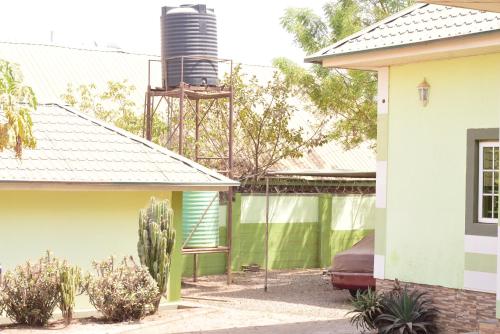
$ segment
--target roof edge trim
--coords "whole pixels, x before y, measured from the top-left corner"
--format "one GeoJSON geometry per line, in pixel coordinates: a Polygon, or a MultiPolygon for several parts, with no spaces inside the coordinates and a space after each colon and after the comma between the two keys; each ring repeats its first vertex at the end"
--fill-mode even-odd
{"type": "Polygon", "coordinates": [[[336,48],[344,44],[350,40],[358,37],[377,28],[382,25],[392,21],[409,13],[417,9],[425,7],[429,5],[428,3],[417,3],[409,7],[387,17],[359,31],[340,40],[333,44],[321,49],[321,50],[309,56],[304,59],[305,62],[314,63],[319,63],[322,59],[331,57],[333,55],[325,55],[325,53],[332,49],[336,48]]]}

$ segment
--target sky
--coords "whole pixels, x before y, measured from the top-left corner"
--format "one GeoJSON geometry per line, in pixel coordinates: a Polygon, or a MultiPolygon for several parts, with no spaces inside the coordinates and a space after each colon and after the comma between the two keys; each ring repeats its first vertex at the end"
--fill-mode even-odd
{"type": "Polygon", "coordinates": [[[186,3],[202,3],[215,9],[218,22],[219,56],[248,64],[269,66],[276,57],[285,56],[297,62],[302,62],[305,54],[293,41],[293,37],[283,30],[278,21],[287,7],[308,7],[320,14],[322,6],[327,0],[231,0],[187,0],[183,1],[173,0],[99,0],[18,0],[3,3],[0,18],[0,40],[39,43],[50,43],[52,34],[54,43],[62,45],[81,47],[91,47],[96,42],[99,47],[117,46],[127,51],[158,55],[160,51],[160,24],[161,6],[175,6],[186,3]]]}

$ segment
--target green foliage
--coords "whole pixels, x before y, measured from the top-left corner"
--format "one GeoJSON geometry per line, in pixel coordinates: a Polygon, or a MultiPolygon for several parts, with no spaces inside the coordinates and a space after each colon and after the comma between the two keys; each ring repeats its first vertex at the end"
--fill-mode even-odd
{"type": "Polygon", "coordinates": [[[59,272],[59,294],[60,292],[59,308],[61,309],[64,320],[65,318],[66,325],[70,323],[73,317],[73,312],[75,305],[75,297],[82,292],[82,276],[80,268],[76,266],[71,266],[64,262],[60,265],[59,272]]]}
{"type": "MultiPolygon", "coordinates": [[[[227,86],[232,79],[234,84],[234,156],[235,176],[252,175],[259,176],[281,159],[300,156],[304,150],[322,143],[324,138],[319,131],[308,136],[304,136],[304,129],[299,127],[293,128],[290,123],[290,118],[296,110],[290,101],[293,95],[288,84],[277,72],[270,81],[264,84],[258,82],[255,76],[246,77],[239,66],[234,69],[232,78],[226,75],[221,84],[227,86]]],[[[142,106],[139,110],[131,97],[136,89],[123,80],[122,82],[109,82],[105,90],[100,89],[94,84],[82,85],[76,88],[69,84],[62,98],[67,104],[96,117],[138,135],[143,135],[143,121],[142,106]]],[[[219,158],[225,155],[228,145],[228,101],[224,99],[214,101],[200,101],[200,110],[211,110],[203,116],[203,123],[198,144],[201,157],[219,158]]],[[[173,136],[168,144],[166,139],[171,137],[168,126],[166,113],[155,112],[153,116],[153,132],[152,141],[162,146],[178,147],[177,136],[173,136]]],[[[186,112],[184,119],[185,126],[184,147],[184,155],[193,158],[196,143],[194,131],[188,132],[195,127],[194,113],[186,112]]],[[[227,169],[218,165],[211,165],[215,160],[204,160],[204,164],[217,169],[227,169]]],[[[172,111],[170,120],[171,124],[177,124],[177,110],[172,111]]],[[[173,103],[170,107],[177,109],[177,105],[173,103]]],[[[166,108],[163,104],[159,109],[166,108]]]]}
{"type": "Polygon", "coordinates": [[[36,141],[32,133],[32,121],[30,113],[37,109],[37,100],[32,88],[23,84],[23,77],[19,67],[7,61],[0,59],[0,152],[4,149],[13,149],[19,159],[22,155],[22,148],[34,148],[36,145],[36,141]]]}
{"type": "Polygon", "coordinates": [[[292,127],[290,123],[292,116],[297,111],[290,101],[291,96],[289,87],[278,73],[274,73],[272,79],[264,85],[259,84],[256,77],[251,77],[245,84],[244,79],[237,68],[236,73],[237,79],[233,81],[235,89],[235,112],[237,116],[237,123],[239,134],[237,150],[237,161],[240,175],[251,175],[260,176],[276,163],[285,158],[300,157],[303,150],[318,144],[320,140],[320,136],[309,138],[304,138],[304,132],[302,127],[292,127]]]}
{"type": "MultiPolygon", "coordinates": [[[[226,75],[223,81],[223,85],[229,85],[232,78],[234,93],[234,168],[236,177],[251,176],[257,178],[282,159],[301,156],[304,150],[320,144],[324,138],[319,130],[308,134],[302,126],[293,126],[290,120],[297,110],[292,101],[293,96],[289,86],[280,73],[275,72],[272,78],[264,84],[258,81],[255,76],[249,76],[242,72],[241,66],[233,68],[233,78],[226,75]]],[[[212,108],[212,112],[206,116],[202,135],[199,142],[201,155],[207,157],[219,157],[219,152],[223,152],[228,145],[227,136],[227,116],[228,107],[224,101],[217,101],[212,108]]]]}
{"type": "MultiPolygon", "coordinates": [[[[108,81],[105,89],[98,87],[94,84],[81,85],[74,89],[73,84],[68,84],[66,92],[60,96],[69,106],[74,107],[81,111],[137,135],[142,136],[143,126],[143,106],[138,107],[131,97],[135,92],[136,88],[128,83],[126,79],[120,82],[108,81]]],[[[153,125],[153,141],[160,144],[166,131],[166,124],[155,114],[153,125]]]]}
{"type": "MultiPolygon", "coordinates": [[[[367,140],[376,140],[376,75],[369,72],[353,70],[328,70],[316,64],[307,69],[285,58],[279,58],[274,61],[274,65],[285,75],[287,83],[294,87],[297,93],[309,98],[317,108],[319,114],[331,116],[335,122],[331,130],[330,137],[343,143],[346,148],[352,148],[367,140]]],[[[411,4],[413,0],[340,0],[327,2],[323,8],[325,20],[309,9],[301,8],[288,8],[281,20],[282,27],[293,36],[295,41],[307,54],[311,54],[352,34],[359,30],[400,10],[411,4]]]]}
{"type": "Polygon", "coordinates": [[[97,310],[101,312],[106,319],[112,321],[119,321],[138,320],[144,317],[153,309],[158,293],[158,288],[154,279],[149,275],[148,270],[144,267],[138,266],[131,260],[124,259],[119,264],[115,264],[114,258],[99,262],[92,263],[97,274],[86,278],[86,289],[91,303],[97,310]]]}
{"type": "Polygon", "coordinates": [[[352,300],[352,305],[354,309],[348,313],[353,315],[350,320],[351,324],[355,325],[358,330],[371,330],[376,328],[374,321],[382,312],[382,298],[375,290],[369,289],[365,291],[358,290],[355,296],[352,300]]]}
{"type": "Polygon", "coordinates": [[[32,326],[42,326],[46,325],[59,301],[59,261],[53,257],[47,252],[46,256],[42,257],[37,263],[32,263],[28,262],[24,265],[18,266],[12,271],[7,271],[3,279],[0,298],[2,302],[6,315],[13,321],[20,324],[24,324],[32,326]]]}
{"type": "Polygon", "coordinates": [[[170,266],[172,253],[175,241],[175,230],[173,224],[173,211],[168,200],[158,201],[154,198],[151,198],[148,208],[140,210],[139,223],[139,231],[138,252],[141,264],[147,267],[151,276],[155,279],[158,287],[158,295],[155,304],[154,312],[156,312],[160,302],[161,296],[166,293],[168,284],[170,266]]]}
{"type": "Polygon", "coordinates": [[[394,291],[385,295],[381,301],[383,312],[375,318],[375,324],[381,334],[432,334],[438,332],[434,322],[438,314],[437,309],[433,307],[425,292],[420,292],[416,290],[410,291],[405,287],[400,291],[394,291]]]}

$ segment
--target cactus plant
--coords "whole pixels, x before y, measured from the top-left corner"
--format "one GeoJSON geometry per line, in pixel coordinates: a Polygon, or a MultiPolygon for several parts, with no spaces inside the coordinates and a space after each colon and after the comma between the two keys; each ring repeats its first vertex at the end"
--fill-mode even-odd
{"type": "Polygon", "coordinates": [[[139,231],[138,252],[141,264],[146,266],[150,274],[158,284],[159,294],[155,306],[154,313],[158,310],[159,305],[161,298],[167,291],[168,280],[172,253],[175,240],[175,230],[173,224],[173,211],[168,200],[159,201],[152,197],[148,207],[140,211],[139,222],[139,231]]]}
{"type": "Polygon", "coordinates": [[[65,261],[60,267],[59,272],[59,283],[60,299],[59,306],[66,324],[69,324],[72,320],[75,303],[75,299],[76,295],[81,293],[82,277],[81,271],[79,267],[75,266],[68,266],[65,261]]]}

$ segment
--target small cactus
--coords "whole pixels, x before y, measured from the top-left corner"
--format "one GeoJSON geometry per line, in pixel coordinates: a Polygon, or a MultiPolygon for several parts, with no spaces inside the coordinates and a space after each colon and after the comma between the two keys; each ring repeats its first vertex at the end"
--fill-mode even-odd
{"type": "Polygon", "coordinates": [[[175,230],[173,224],[173,211],[168,200],[158,201],[154,198],[151,198],[148,208],[141,210],[139,218],[139,230],[138,253],[141,264],[146,266],[151,276],[156,280],[159,290],[159,295],[156,302],[154,311],[157,312],[161,298],[166,293],[167,289],[171,259],[175,238],[175,230]]]}
{"type": "Polygon", "coordinates": [[[59,270],[59,280],[60,300],[60,304],[59,306],[66,324],[70,323],[73,317],[73,312],[75,305],[75,299],[76,295],[80,293],[82,280],[82,276],[80,268],[76,266],[73,267],[63,263],[59,270]]]}

